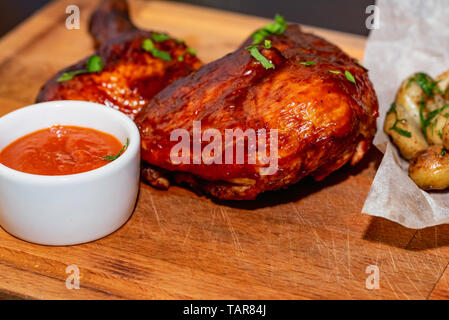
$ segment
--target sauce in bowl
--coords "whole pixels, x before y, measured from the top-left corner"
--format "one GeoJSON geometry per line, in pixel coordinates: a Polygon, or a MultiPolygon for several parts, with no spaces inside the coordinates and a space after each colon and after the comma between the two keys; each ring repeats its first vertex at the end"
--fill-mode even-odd
{"type": "Polygon", "coordinates": [[[96,169],[105,165],[119,156],[123,153],[125,148],[118,139],[109,134],[89,128],[70,126],[62,126],[59,125],[36,131],[20,138],[5,147],[0,153],[0,163],[12,169],[27,173],[41,175],[67,175],[80,173],[96,169]]]}

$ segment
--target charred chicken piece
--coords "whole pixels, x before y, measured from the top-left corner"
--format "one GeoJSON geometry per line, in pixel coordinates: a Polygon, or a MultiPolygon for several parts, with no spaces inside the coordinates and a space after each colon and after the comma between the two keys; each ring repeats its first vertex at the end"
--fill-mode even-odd
{"type": "Polygon", "coordinates": [[[61,81],[61,75],[86,68],[89,58],[84,59],[76,64],[61,71],[44,85],[37,98],[37,102],[56,100],[82,100],[95,102],[115,108],[134,118],[141,108],[147,104],[152,97],[172,82],[189,74],[200,67],[201,63],[182,41],[172,38],[165,34],[143,31],[136,28],[132,23],[129,17],[128,7],[125,0],[105,0],[93,14],[90,23],[90,31],[94,38],[97,49],[95,55],[100,57],[103,65],[101,71],[78,74],[69,80],[61,81]],[[147,39],[151,40],[145,50],[142,46],[147,39]]]}
{"type": "MultiPolygon", "coordinates": [[[[360,161],[370,146],[375,133],[378,104],[375,92],[365,69],[336,46],[312,34],[303,33],[298,25],[289,25],[283,34],[267,35],[267,47],[259,46],[259,52],[274,67],[264,65],[246,48],[252,44],[253,38],[249,38],[238,50],[202,67],[188,76],[173,83],[157,94],[139,114],[136,119],[142,138],[142,156],[144,161],[169,173],[177,183],[186,183],[195,189],[220,199],[253,199],[262,192],[284,188],[311,174],[316,180],[321,180],[347,163],[354,165],[360,161]],[[194,121],[200,122],[202,133],[207,129],[217,130],[224,138],[226,129],[257,130],[277,130],[278,161],[276,171],[271,174],[262,174],[260,169],[267,165],[257,160],[255,164],[248,164],[249,148],[244,148],[245,163],[224,164],[227,149],[232,147],[236,155],[236,140],[231,144],[225,144],[223,140],[220,148],[214,149],[211,156],[223,159],[221,163],[196,163],[191,152],[189,161],[172,162],[173,148],[179,143],[180,139],[170,139],[171,133],[178,129],[184,129],[189,133],[190,141],[194,141],[194,121]]],[[[201,145],[202,152],[208,144],[203,141],[201,145]]],[[[160,182],[162,176],[153,174],[160,182]]]]}

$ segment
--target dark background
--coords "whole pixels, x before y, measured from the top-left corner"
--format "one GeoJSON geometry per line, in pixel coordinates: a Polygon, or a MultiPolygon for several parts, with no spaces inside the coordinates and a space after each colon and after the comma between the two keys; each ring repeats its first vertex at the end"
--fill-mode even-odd
{"type": "MultiPolygon", "coordinates": [[[[364,35],[368,34],[365,24],[366,17],[365,10],[368,5],[373,4],[375,0],[180,0],[177,2],[182,2],[232,11],[264,17],[272,18],[275,13],[280,13],[289,21],[347,32],[364,35]]],[[[0,36],[2,36],[45,4],[51,0],[0,0],[0,36]]]]}

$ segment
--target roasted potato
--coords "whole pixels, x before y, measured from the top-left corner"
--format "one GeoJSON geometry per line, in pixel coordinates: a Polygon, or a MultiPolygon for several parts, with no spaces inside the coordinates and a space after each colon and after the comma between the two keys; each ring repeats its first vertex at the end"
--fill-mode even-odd
{"type": "Polygon", "coordinates": [[[449,120],[445,125],[443,129],[443,135],[442,139],[444,148],[447,150],[449,150],[449,120]]]}
{"type": "Polygon", "coordinates": [[[449,153],[447,153],[442,145],[432,145],[425,150],[418,153],[416,157],[410,161],[409,171],[409,175],[414,182],[422,189],[427,190],[441,190],[449,187],[449,153]]]}
{"type": "Polygon", "coordinates": [[[426,128],[426,137],[429,144],[434,145],[442,145],[443,143],[443,129],[446,125],[449,117],[449,109],[442,111],[433,118],[429,123],[426,128]]]}
{"type": "Polygon", "coordinates": [[[446,91],[449,85],[449,71],[442,74],[436,78],[432,85],[435,85],[431,96],[426,98],[426,107],[425,105],[427,119],[426,124],[426,137],[429,144],[443,144],[443,129],[445,126],[449,117],[449,102],[446,91]]]}
{"type": "Polygon", "coordinates": [[[428,145],[421,126],[421,103],[426,97],[425,93],[422,89],[416,82],[412,81],[416,75],[416,73],[402,82],[395,101],[392,105],[385,119],[384,126],[384,132],[391,137],[394,144],[398,147],[400,152],[403,157],[409,160],[415,157],[417,153],[425,149],[428,145]]]}
{"type": "Polygon", "coordinates": [[[427,190],[441,190],[449,187],[449,153],[445,150],[449,150],[449,71],[438,76],[435,80],[423,73],[415,73],[402,82],[392,107],[387,114],[384,125],[384,130],[391,138],[403,157],[410,160],[409,175],[414,182],[421,188],[427,190]]]}
{"type": "Polygon", "coordinates": [[[410,116],[401,105],[393,105],[386,117],[384,124],[384,130],[391,138],[393,142],[399,149],[402,156],[407,159],[411,159],[415,157],[417,153],[427,148],[428,144],[423,134],[420,126],[413,117],[410,116]]]}
{"type": "Polygon", "coordinates": [[[442,92],[443,96],[446,100],[449,100],[449,90],[448,92],[449,84],[449,70],[441,74],[435,79],[437,82],[438,89],[442,92]]]}
{"type": "Polygon", "coordinates": [[[420,124],[421,119],[420,114],[421,102],[426,100],[426,93],[421,87],[415,79],[421,75],[421,73],[415,73],[403,81],[400,87],[396,96],[395,102],[397,106],[402,106],[405,112],[409,117],[413,119],[416,124],[420,124]]]}

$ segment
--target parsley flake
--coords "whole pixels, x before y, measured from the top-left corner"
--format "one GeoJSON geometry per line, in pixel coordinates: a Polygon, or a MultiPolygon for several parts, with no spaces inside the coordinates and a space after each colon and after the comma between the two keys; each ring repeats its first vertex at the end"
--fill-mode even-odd
{"type": "Polygon", "coordinates": [[[150,39],[146,38],[148,39],[145,39],[142,43],[142,49],[144,49],[146,51],[150,52],[155,49],[155,47],[154,42],[150,39]]]}
{"type": "Polygon", "coordinates": [[[155,58],[159,58],[165,61],[171,61],[171,57],[170,53],[163,51],[160,50],[156,48],[154,43],[151,39],[147,38],[142,43],[142,49],[146,51],[151,53],[155,58]]]}
{"type": "Polygon", "coordinates": [[[308,61],[304,62],[301,62],[299,63],[306,66],[315,65],[317,64],[313,61],[308,61]]]}
{"type": "Polygon", "coordinates": [[[444,93],[440,90],[439,90],[437,86],[438,82],[433,80],[430,76],[425,73],[421,72],[417,72],[413,77],[408,80],[407,87],[409,87],[412,82],[416,82],[421,88],[423,90],[427,97],[433,97],[435,91],[440,93],[442,94],[444,93]]]}
{"type": "Polygon", "coordinates": [[[113,161],[115,160],[122,155],[124,151],[128,148],[129,144],[129,138],[127,138],[126,141],[126,143],[118,153],[119,154],[113,155],[107,155],[103,157],[103,160],[108,161],[113,161]]]}
{"type": "Polygon", "coordinates": [[[348,80],[353,83],[356,84],[356,81],[353,75],[347,70],[345,72],[345,76],[347,79],[348,80]]]}
{"type": "Polygon", "coordinates": [[[266,57],[261,54],[259,50],[257,45],[253,45],[246,48],[246,50],[249,50],[252,57],[253,57],[262,64],[262,66],[266,69],[274,68],[274,64],[267,59],[266,57]]]}
{"type": "Polygon", "coordinates": [[[276,21],[274,22],[266,25],[265,27],[258,30],[252,35],[253,41],[253,45],[255,45],[259,44],[263,42],[267,36],[275,34],[277,35],[282,34],[284,33],[287,27],[287,24],[285,20],[281,15],[277,14],[276,14],[274,20],[276,21]]]}
{"type": "Polygon", "coordinates": [[[357,65],[366,71],[370,71],[368,69],[357,61],[355,61],[356,66],[357,65]]]}
{"type": "MultiPolygon", "coordinates": [[[[428,113],[427,117],[424,116],[424,111],[426,107],[424,99],[421,99],[419,103],[420,105],[419,112],[421,127],[424,134],[426,134],[427,127],[432,124],[433,119],[439,114],[443,111],[449,108],[449,104],[447,104],[439,108],[428,113]]],[[[446,118],[448,118],[447,114],[442,115],[446,118]]]]}
{"type": "Polygon", "coordinates": [[[271,41],[269,40],[264,40],[264,46],[266,49],[270,49],[272,46],[271,41]]]}
{"type": "Polygon", "coordinates": [[[405,130],[398,127],[397,126],[398,123],[404,123],[408,121],[405,119],[398,119],[398,115],[396,109],[396,104],[393,102],[391,105],[390,110],[389,109],[388,113],[395,113],[396,119],[395,123],[393,125],[390,129],[395,131],[402,136],[409,138],[411,137],[411,132],[405,130]]]}
{"type": "Polygon", "coordinates": [[[163,42],[167,40],[171,39],[169,35],[157,33],[153,33],[152,38],[155,42],[163,42]]]}
{"type": "Polygon", "coordinates": [[[189,47],[185,49],[187,50],[186,51],[192,55],[196,55],[196,53],[197,53],[195,49],[189,47]]]}
{"type": "Polygon", "coordinates": [[[73,79],[76,75],[90,73],[101,72],[103,69],[103,63],[102,58],[96,55],[92,55],[88,60],[86,63],[86,68],[67,72],[63,73],[57,80],[57,82],[62,82],[67,81],[73,79]]]}

